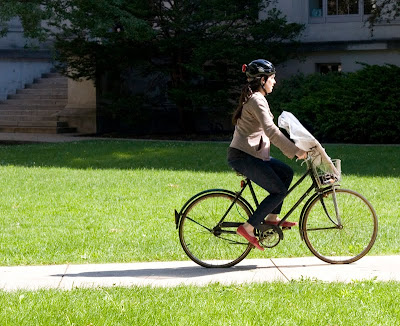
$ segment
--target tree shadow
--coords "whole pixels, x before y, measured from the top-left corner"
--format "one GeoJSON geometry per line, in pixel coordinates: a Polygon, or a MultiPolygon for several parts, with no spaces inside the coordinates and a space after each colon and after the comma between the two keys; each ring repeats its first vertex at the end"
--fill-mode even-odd
{"type": "MultiPolygon", "coordinates": [[[[77,169],[116,169],[120,170],[145,169],[210,172],[231,172],[226,160],[226,153],[230,142],[204,142],[121,140],[89,140],[64,143],[21,144],[10,146],[0,146],[0,166],[11,165],[29,167],[53,167],[77,169]]],[[[342,162],[342,170],[349,175],[400,177],[400,170],[398,162],[400,157],[400,146],[394,145],[381,146],[349,145],[336,145],[330,144],[325,146],[327,153],[333,158],[340,158],[342,162]]],[[[277,149],[273,148],[271,155],[287,163],[298,173],[303,173],[305,169],[299,162],[291,161],[283,156],[277,149]]]]}
{"type": "Polygon", "coordinates": [[[226,153],[229,143],[186,142],[152,141],[110,140],[91,140],[63,143],[28,144],[11,146],[0,146],[0,166],[11,165],[29,167],[54,167],[78,169],[116,169],[120,170],[129,169],[181,170],[214,172],[231,171],[226,161],[226,153]]]}

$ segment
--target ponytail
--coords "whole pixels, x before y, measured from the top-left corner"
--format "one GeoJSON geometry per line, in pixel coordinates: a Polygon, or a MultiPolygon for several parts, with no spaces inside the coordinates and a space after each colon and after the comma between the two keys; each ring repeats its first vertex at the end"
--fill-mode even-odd
{"type": "Polygon", "coordinates": [[[243,106],[251,97],[256,90],[260,87],[261,83],[261,77],[257,77],[248,82],[242,89],[241,94],[239,99],[239,103],[233,114],[232,119],[233,126],[234,125],[236,125],[238,120],[241,116],[243,108],[243,106]]]}

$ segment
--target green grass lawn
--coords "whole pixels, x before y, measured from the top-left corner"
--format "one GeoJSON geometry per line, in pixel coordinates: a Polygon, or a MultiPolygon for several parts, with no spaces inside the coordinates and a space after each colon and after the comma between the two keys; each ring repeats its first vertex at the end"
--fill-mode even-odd
{"type": "Polygon", "coordinates": [[[201,287],[152,288],[148,287],[82,289],[67,291],[56,290],[20,291],[10,293],[0,292],[0,325],[125,325],[183,325],[222,325],[291,325],[295,326],[302,325],[344,325],[354,326],[377,325],[400,325],[400,311],[398,307],[398,299],[400,295],[400,283],[357,282],[349,284],[315,282],[311,280],[305,280],[286,283],[279,282],[258,284],[225,286],[218,284],[201,287]]]}
{"type": "MultiPolygon", "coordinates": [[[[180,246],[172,212],[180,208],[190,196],[205,189],[216,188],[239,189],[240,180],[226,164],[226,143],[160,142],[108,140],[70,143],[0,146],[0,265],[23,265],[183,260],[187,258],[180,246]]],[[[0,325],[260,325],[398,325],[400,321],[398,306],[400,283],[367,281],[348,284],[316,282],[310,279],[285,283],[281,282],[225,286],[218,284],[200,287],[153,288],[149,287],[76,289],[70,291],[52,290],[0,292],[0,325]]],[[[370,255],[400,254],[400,233],[397,223],[400,216],[399,168],[400,146],[326,145],[327,153],[333,158],[342,158],[343,187],[358,191],[368,198],[375,208],[379,218],[379,235],[370,255]]],[[[283,257],[311,255],[296,230],[285,232],[285,239],[276,247],[263,253],[252,251],[248,257],[283,257]]],[[[288,162],[295,170],[298,178],[304,170],[299,162],[287,160],[276,150],[273,155],[288,162]]],[[[289,207],[300,193],[301,189],[286,201],[285,207],[289,207]]],[[[292,219],[297,220],[300,211],[295,211],[292,219]]]]}
{"type": "MultiPolygon", "coordinates": [[[[126,262],[139,261],[166,261],[187,259],[180,246],[172,212],[180,208],[190,196],[205,189],[216,188],[239,189],[241,179],[231,171],[226,162],[227,143],[170,142],[100,140],[70,143],[0,146],[0,265],[126,262]]],[[[399,191],[400,173],[398,161],[400,154],[400,146],[326,145],[327,153],[333,158],[341,158],[343,174],[342,187],[354,189],[367,197],[376,209],[379,219],[379,232],[377,241],[371,251],[370,255],[398,254],[400,250],[400,233],[397,223],[400,216],[400,195],[399,191]]],[[[285,239],[276,247],[263,253],[253,251],[248,257],[287,257],[311,255],[295,229],[285,233],[285,239]]],[[[275,151],[274,156],[281,158],[291,165],[299,176],[306,169],[294,160],[290,161],[275,151]]],[[[284,207],[289,207],[300,193],[301,189],[288,198],[284,207]]],[[[291,218],[298,219],[299,208],[291,218]]],[[[264,195],[263,190],[258,190],[259,195],[264,195]]]]}

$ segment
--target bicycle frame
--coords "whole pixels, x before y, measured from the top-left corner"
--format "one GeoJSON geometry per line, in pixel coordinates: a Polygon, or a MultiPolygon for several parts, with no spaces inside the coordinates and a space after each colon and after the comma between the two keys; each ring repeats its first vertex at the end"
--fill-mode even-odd
{"type": "MultiPolygon", "coordinates": [[[[335,226],[334,228],[341,228],[341,222],[337,206],[336,199],[335,202],[335,206],[336,222],[332,218],[326,208],[324,202],[322,198],[324,193],[333,189],[333,193],[337,185],[329,185],[323,188],[319,188],[311,167],[308,167],[307,171],[298,179],[294,185],[289,188],[285,198],[305,180],[309,175],[312,180],[312,184],[310,186],[296,202],[284,216],[278,224],[279,228],[283,223],[293,212],[302,202],[302,201],[310,195],[310,192],[315,191],[314,195],[310,197],[303,207],[299,220],[299,231],[302,240],[304,238],[302,228],[303,224],[303,220],[306,209],[316,196],[320,196],[321,203],[327,216],[335,226]]],[[[253,200],[257,208],[259,205],[259,203],[252,184],[251,180],[245,177],[242,187],[241,191],[237,192],[234,200],[229,208],[220,221],[218,225],[225,226],[229,226],[222,222],[239,197],[243,198],[241,196],[247,186],[248,186],[253,200]]],[[[336,197],[334,193],[334,198],[336,197]]]]}
{"type": "MultiPolygon", "coordinates": [[[[179,222],[186,207],[199,197],[207,193],[222,192],[234,196],[234,199],[223,216],[217,224],[216,226],[232,228],[241,225],[237,223],[223,222],[226,217],[239,198],[247,207],[251,213],[254,213],[254,209],[246,199],[241,196],[248,186],[252,197],[257,209],[259,203],[251,180],[244,176],[244,181],[242,179],[241,190],[237,192],[230,191],[225,189],[212,189],[206,190],[197,194],[192,197],[184,204],[179,213],[175,209],[175,218],[176,228],[178,228],[179,222]]],[[[321,196],[321,204],[325,207],[322,198],[322,196],[325,192],[335,188],[335,185],[330,185],[320,189],[310,166],[309,166],[304,174],[298,179],[294,185],[289,188],[285,198],[305,180],[309,175],[312,180],[312,184],[296,202],[284,216],[279,223],[278,226],[279,228],[282,224],[293,212],[301,203],[302,201],[310,195],[310,192],[315,191],[314,195],[309,198],[302,210],[299,221],[299,231],[302,240],[304,238],[302,228],[304,214],[308,206],[316,196],[321,196]]],[[[324,210],[328,217],[338,228],[340,225],[340,218],[338,215],[338,211],[336,211],[336,218],[339,223],[334,222],[334,221],[329,214],[326,209],[324,210]]],[[[226,233],[231,233],[231,231],[225,230],[226,233]]]]}
{"type": "MultiPolygon", "coordinates": [[[[300,204],[306,197],[308,197],[310,192],[316,188],[314,178],[313,180],[314,182],[298,200],[293,206],[285,215],[281,220],[278,226],[280,226],[292,213],[300,204]]],[[[251,180],[247,178],[245,178],[244,183],[240,192],[238,192],[236,197],[235,199],[240,197],[244,191],[247,186],[249,187],[253,200],[257,208],[259,205],[259,203],[254,190],[251,180]]],[[[307,176],[312,175],[311,171],[308,169],[297,181],[294,185],[290,187],[285,197],[285,198],[296,188],[300,185],[307,176]]],[[[231,207],[229,207],[228,210],[221,220],[222,221],[225,217],[229,211],[231,207]]],[[[234,202],[233,202],[231,206],[233,206],[234,202]]]]}

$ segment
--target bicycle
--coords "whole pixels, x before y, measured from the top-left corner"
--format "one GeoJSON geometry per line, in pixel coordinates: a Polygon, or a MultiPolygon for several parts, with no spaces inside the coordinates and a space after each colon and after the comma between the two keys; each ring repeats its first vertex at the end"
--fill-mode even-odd
{"type": "MultiPolygon", "coordinates": [[[[313,182],[306,191],[288,211],[278,225],[263,224],[254,232],[261,246],[268,248],[275,247],[284,237],[281,225],[305,199],[309,197],[301,211],[299,219],[299,230],[301,239],[315,256],[328,263],[335,264],[347,264],[357,261],[368,253],[376,240],[378,228],[378,220],[374,209],[367,199],[360,194],[352,190],[340,188],[339,182],[341,177],[340,160],[332,160],[336,174],[328,167],[323,164],[316,166],[310,157],[306,160],[307,170],[288,191],[287,196],[309,176],[313,182]]],[[[175,221],[176,227],[179,231],[179,238],[183,249],[189,258],[199,265],[210,268],[215,267],[232,267],[244,259],[254,247],[242,237],[236,234],[236,229],[248,219],[254,213],[254,207],[241,195],[248,187],[256,207],[259,205],[251,180],[242,175],[240,191],[236,192],[224,189],[211,189],[203,191],[193,196],[184,204],[179,213],[175,209],[175,221]]]]}

